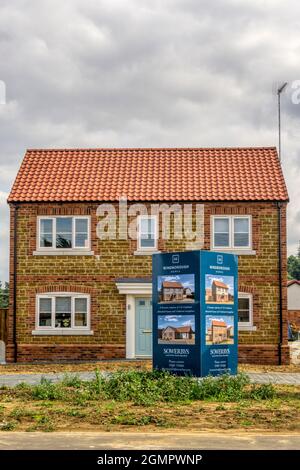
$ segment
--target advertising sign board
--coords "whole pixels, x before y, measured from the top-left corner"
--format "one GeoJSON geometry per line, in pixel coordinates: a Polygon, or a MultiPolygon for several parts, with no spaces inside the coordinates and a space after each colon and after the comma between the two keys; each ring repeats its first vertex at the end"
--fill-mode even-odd
{"type": "Polygon", "coordinates": [[[181,375],[192,375],[196,376],[217,375],[224,373],[235,374],[237,369],[237,257],[233,254],[204,251],[192,251],[188,252],[157,254],[153,255],[153,368],[165,370],[181,375]]]}

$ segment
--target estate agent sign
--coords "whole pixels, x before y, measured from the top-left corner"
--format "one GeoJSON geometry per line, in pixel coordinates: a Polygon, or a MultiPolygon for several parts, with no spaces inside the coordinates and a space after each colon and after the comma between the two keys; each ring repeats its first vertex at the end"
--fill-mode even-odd
{"type": "Polygon", "coordinates": [[[180,375],[190,374],[196,376],[217,375],[227,373],[235,374],[237,370],[237,310],[238,302],[237,279],[237,256],[231,254],[206,251],[192,251],[188,252],[156,254],[153,256],[153,368],[167,370],[180,375]]]}

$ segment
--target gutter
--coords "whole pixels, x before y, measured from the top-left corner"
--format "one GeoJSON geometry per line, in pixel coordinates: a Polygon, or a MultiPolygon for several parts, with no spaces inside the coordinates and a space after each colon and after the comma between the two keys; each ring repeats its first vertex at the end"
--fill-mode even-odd
{"type": "Polygon", "coordinates": [[[280,366],[282,363],[282,352],[283,330],[283,325],[282,302],[282,297],[283,299],[282,290],[282,261],[281,238],[281,203],[277,201],[278,219],[278,254],[279,260],[278,264],[279,296],[279,332],[278,355],[278,362],[280,366]]]}
{"type": "Polygon", "coordinates": [[[14,362],[17,362],[18,351],[17,350],[17,257],[18,235],[18,211],[19,207],[17,204],[13,207],[15,208],[14,215],[14,233],[13,256],[13,333],[14,355],[14,362]]]}

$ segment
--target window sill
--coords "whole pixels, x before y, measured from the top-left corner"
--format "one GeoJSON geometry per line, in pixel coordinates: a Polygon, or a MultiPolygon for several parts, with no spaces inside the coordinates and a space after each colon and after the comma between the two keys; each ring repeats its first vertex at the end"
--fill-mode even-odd
{"type": "Polygon", "coordinates": [[[34,330],[32,331],[32,335],[37,336],[45,336],[43,335],[52,336],[59,336],[71,335],[74,336],[81,336],[92,335],[95,333],[91,330],[77,329],[48,329],[41,329],[39,330],[34,330]]]}
{"type": "Polygon", "coordinates": [[[33,255],[36,256],[92,256],[94,255],[94,251],[86,250],[49,250],[35,250],[37,251],[33,251],[33,255]]]}
{"type": "Polygon", "coordinates": [[[216,248],[212,247],[211,250],[212,251],[228,253],[238,255],[256,255],[256,251],[255,250],[247,249],[236,249],[220,248],[222,247],[216,248]]]}
{"type": "Polygon", "coordinates": [[[238,325],[238,331],[257,331],[257,330],[256,326],[251,325],[253,326],[248,325],[250,326],[242,325],[238,325]]]}
{"type": "Polygon", "coordinates": [[[144,256],[156,254],[162,253],[160,251],[156,250],[148,250],[150,251],[144,250],[136,250],[135,252],[134,250],[134,255],[137,256],[144,256]]]}

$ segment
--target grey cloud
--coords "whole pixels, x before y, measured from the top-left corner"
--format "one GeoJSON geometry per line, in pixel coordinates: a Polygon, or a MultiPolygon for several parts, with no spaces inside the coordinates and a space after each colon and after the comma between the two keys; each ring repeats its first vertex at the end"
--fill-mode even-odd
{"type": "MultiPolygon", "coordinates": [[[[6,82],[8,103],[0,108],[0,191],[8,193],[26,147],[161,146],[202,146],[277,145],[277,118],[276,97],[272,92],[272,84],[279,79],[291,81],[297,79],[300,47],[298,20],[300,11],[299,2],[289,1],[287,9],[280,1],[218,0],[211,2],[195,0],[89,0],[83,2],[79,0],[36,0],[21,2],[2,0],[0,8],[0,55],[6,59],[1,62],[0,78],[6,82]]],[[[299,186],[300,154],[298,150],[300,105],[292,104],[290,87],[282,98],[283,120],[283,166],[287,181],[291,200],[289,211],[289,244],[291,252],[296,249],[300,223],[298,217],[300,194],[299,186]]],[[[7,279],[7,260],[0,253],[1,279],[7,279]]],[[[0,213],[2,228],[7,222],[7,209],[2,199],[0,213]]],[[[7,235],[2,235],[2,246],[7,247],[7,235]]]]}

